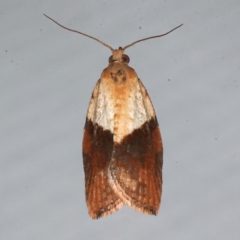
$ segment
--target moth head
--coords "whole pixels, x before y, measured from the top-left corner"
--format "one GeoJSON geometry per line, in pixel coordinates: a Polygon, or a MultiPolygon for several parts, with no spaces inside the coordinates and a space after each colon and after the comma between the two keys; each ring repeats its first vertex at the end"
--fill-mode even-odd
{"type": "Polygon", "coordinates": [[[121,48],[123,47],[119,47],[119,49],[113,50],[112,49],[112,54],[109,58],[109,64],[113,63],[114,62],[122,62],[128,64],[130,61],[130,57],[129,59],[128,55],[124,54],[123,55],[124,49],[121,48]]]}

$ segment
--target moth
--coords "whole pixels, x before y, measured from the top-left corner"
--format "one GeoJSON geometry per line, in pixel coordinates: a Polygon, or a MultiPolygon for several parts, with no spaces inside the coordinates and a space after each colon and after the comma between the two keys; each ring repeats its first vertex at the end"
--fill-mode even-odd
{"type": "Polygon", "coordinates": [[[163,149],[162,140],[156,115],[151,101],[146,89],[134,69],[128,65],[130,58],[123,52],[129,47],[139,42],[154,38],[161,37],[166,35],[183,25],[182,24],[166,33],[159,35],[146,38],[136,41],[122,48],[114,49],[110,46],[95,38],[84,33],[65,27],[46,15],[44,15],[48,18],[63,28],[83,35],[99,42],[110,49],[112,54],[109,58],[109,64],[103,71],[93,91],[87,113],[82,146],[84,171],[85,173],[85,192],[87,205],[89,214],[92,219],[97,219],[115,212],[125,204],[140,212],[147,214],[157,215],[161,201],[162,185],[163,149]]]}

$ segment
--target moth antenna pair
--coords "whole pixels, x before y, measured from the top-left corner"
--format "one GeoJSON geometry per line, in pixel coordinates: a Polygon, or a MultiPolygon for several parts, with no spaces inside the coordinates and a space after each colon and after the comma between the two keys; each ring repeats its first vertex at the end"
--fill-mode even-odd
{"type": "MultiPolygon", "coordinates": [[[[115,50],[112,47],[96,38],[89,35],[73,29],[68,28],[62,25],[50,17],[45,14],[42,14],[46,17],[61,27],[69,31],[70,31],[83,35],[92,39],[95,40],[108,48],[113,52],[115,50]]],[[[167,32],[163,34],[150,37],[145,38],[135,41],[134,42],[130,44],[125,46],[126,47],[121,48],[122,50],[123,51],[128,48],[132,46],[137,43],[147,40],[155,38],[162,37],[166,35],[167,35],[172,32],[178,28],[180,28],[183,24],[180,25],[167,32]]]]}

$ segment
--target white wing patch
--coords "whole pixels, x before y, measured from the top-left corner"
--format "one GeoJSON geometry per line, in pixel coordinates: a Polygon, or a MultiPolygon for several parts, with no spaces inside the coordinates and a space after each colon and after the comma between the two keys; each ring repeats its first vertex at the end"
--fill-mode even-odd
{"type": "Polygon", "coordinates": [[[94,123],[96,123],[106,130],[110,130],[114,135],[114,142],[120,143],[123,138],[141,126],[141,125],[156,115],[150,99],[144,86],[133,69],[124,64],[117,63],[116,69],[125,69],[127,72],[132,71],[132,77],[127,76],[124,82],[120,84],[115,82],[108,73],[110,72],[109,67],[104,70],[101,79],[97,83],[94,89],[92,98],[90,102],[87,117],[94,123]]]}

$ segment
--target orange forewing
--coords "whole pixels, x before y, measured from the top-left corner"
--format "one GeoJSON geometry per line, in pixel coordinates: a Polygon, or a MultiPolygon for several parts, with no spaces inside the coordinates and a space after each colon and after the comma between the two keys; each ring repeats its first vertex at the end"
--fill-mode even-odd
{"type": "Polygon", "coordinates": [[[109,184],[107,173],[109,164],[112,156],[113,144],[113,136],[111,132],[102,129],[102,127],[96,125],[94,126],[91,120],[87,120],[85,126],[83,142],[83,154],[85,177],[85,190],[87,206],[88,206],[89,215],[94,219],[105,216],[118,210],[123,204],[120,198],[115,194],[113,190],[109,184]]]}
{"type": "Polygon", "coordinates": [[[114,190],[123,200],[126,204],[141,212],[156,215],[159,209],[162,189],[162,174],[163,152],[162,143],[159,129],[156,118],[144,123],[141,128],[137,129],[131,134],[125,137],[121,143],[114,145],[114,155],[110,165],[110,174],[109,178],[112,179],[111,184],[114,190]]]}

